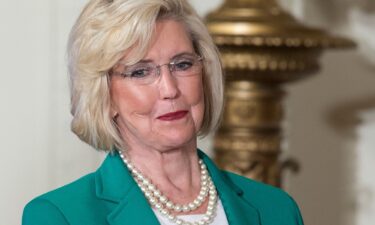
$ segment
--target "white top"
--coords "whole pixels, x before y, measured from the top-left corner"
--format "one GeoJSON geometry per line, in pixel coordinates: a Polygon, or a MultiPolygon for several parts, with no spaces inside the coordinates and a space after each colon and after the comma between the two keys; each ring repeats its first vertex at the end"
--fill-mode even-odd
{"type": "MultiPolygon", "coordinates": [[[[220,199],[218,199],[217,206],[217,211],[213,221],[211,224],[214,225],[229,225],[227,219],[225,212],[220,199]]],[[[184,215],[176,216],[179,218],[185,221],[191,222],[195,222],[200,220],[203,218],[204,214],[195,214],[191,215],[184,215]]],[[[159,210],[153,209],[154,212],[161,225],[175,225],[175,224],[171,222],[158,211],[159,210]]]]}

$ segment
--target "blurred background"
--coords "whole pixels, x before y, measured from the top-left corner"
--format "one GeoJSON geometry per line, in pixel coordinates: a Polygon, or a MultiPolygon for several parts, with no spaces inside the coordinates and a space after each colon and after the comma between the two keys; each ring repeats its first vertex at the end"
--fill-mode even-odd
{"type": "MultiPolygon", "coordinates": [[[[299,173],[286,175],[285,188],[298,202],[307,225],[372,225],[375,220],[375,49],[375,2],[371,0],[279,0],[282,6],[305,24],[326,29],[331,33],[343,35],[356,41],[358,45],[357,49],[346,51],[328,51],[321,59],[322,70],[317,74],[299,82],[288,84],[285,105],[287,111],[285,121],[285,139],[284,154],[298,160],[301,166],[299,173]]],[[[0,86],[0,134],[1,146],[0,169],[0,224],[20,224],[23,206],[34,197],[72,181],[87,173],[95,170],[105,156],[81,142],[70,131],[69,97],[66,67],[66,44],[69,31],[83,6],[87,0],[18,0],[14,1],[1,1],[0,6],[0,63],[2,72],[0,86]]],[[[199,1],[190,0],[202,17],[220,5],[222,0],[199,1]]],[[[199,142],[201,148],[212,154],[212,139],[209,137],[199,142]]]]}

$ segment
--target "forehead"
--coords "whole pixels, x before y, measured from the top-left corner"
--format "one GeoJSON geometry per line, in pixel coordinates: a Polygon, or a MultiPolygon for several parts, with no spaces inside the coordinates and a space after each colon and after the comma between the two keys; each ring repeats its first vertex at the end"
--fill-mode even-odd
{"type": "MultiPolygon", "coordinates": [[[[183,23],[173,20],[161,20],[156,22],[152,35],[148,44],[148,48],[141,58],[135,61],[144,60],[157,61],[161,61],[170,60],[175,56],[182,53],[194,53],[194,50],[191,38],[185,27],[183,23]]],[[[131,52],[125,56],[129,60],[134,61],[130,58],[136,55],[133,52],[138,50],[137,48],[133,48],[131,52]]]]}

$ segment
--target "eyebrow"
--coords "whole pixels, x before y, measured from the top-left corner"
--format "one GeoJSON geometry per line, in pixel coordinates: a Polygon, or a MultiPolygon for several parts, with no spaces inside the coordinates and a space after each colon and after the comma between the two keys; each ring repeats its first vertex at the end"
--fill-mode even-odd
{"type": "MultiPolygon", "coordinates": [[[[171,61],[179,57],[184,56],[193,56],[196,54],[192,52],[180,52],[182,53],[177,53],[179,54],[175,55],[168,60],[171,61]]],[[[138,62],[136,63],[149,63],[154,62],[153,60],[149,59],[143,59],[138,62]]]]}
{"type": "MultiPolygon", "coordinates": [[[[169,60],[170,62],[179,57],[187,55],[185,56],[192,56],[197,55],[195,52],[191,52],[185,51],[180,53],[179,53],[175,55],[171,58],[169,60]]],[[[151,63],[155,62],[151,59],[143,59],[139,61],[136,63],[131,65],[135,65],[139,63],[151,63]]],[[[119,65],[124,65],[125,67],[126,63],[122,61],[121,61],[118,62],[119,65]]],[[[130,64],[129,66],[131,66],[130,64]]]]}

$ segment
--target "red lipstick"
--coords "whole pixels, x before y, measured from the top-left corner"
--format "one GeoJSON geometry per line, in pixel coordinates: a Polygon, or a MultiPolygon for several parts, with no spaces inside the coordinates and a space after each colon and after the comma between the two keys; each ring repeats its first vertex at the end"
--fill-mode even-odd
{"type": "Polygon", "coordinates": [[[164,121],[171,121],[180,119],[184,117],[185,117],[188,112],[189,111],[183,110],[179,111],[178,111],[165,114],[158,117],[156,118],[164,121]]]}

